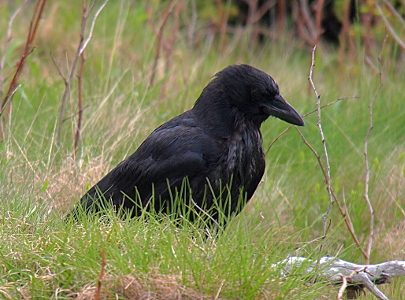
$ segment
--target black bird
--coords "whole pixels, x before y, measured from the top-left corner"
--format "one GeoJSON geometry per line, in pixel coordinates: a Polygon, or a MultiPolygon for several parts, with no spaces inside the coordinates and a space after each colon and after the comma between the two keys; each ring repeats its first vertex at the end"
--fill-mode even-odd
{"type": "MultiPolygon", "coordinates": [[[[292,124],[300,126],[304,126],[304,121],[293,107],[286,102],[280,94],[278,85],[269,75],[249,65],[232,65],[217,73],[209,84],[205,87],[192,109],[168,121],[153,131],[134,153],[119,164],[86,193],[82,198],[79,206],[86,212],[98,212],[109,202],[117,210],[127,212],[134,216],[139,215],[142,207],[148,209],[152,207],[158,212],[168,212],[172,208],[177,194],[187,204],[206,215],[210,215],[211,220],[217,221],[219,205],[228,214],[237,213],[250,200],[262,177],[265,169],[265,161],[262,145],[261,124],[271,115],[292,124]]],[[[77,219],[78,207],[71,214],[77,219]]]]}

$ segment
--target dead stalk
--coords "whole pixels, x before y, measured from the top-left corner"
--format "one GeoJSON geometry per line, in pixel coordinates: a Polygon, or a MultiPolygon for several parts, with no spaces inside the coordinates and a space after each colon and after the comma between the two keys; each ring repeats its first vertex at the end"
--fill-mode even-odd
{"type": "MultiPolygon", "coordinates": [[[[267,155],[273,145],[285,134],[294,126],[292,125],[291,125],[288,127],[279,134],[270,144],[267,149],[265,153],[265,155],[267,155]]],[[[337,103],[337,102],[348,99],[357,99],[360,97],[358,96],[352,96],[350,97],[343,97],[339,98],[334,101],[328,103],[320,107],[322,109],[337,103]]],[[[302,115],[303,118],[307,117],[309,115],[314,113],[318,111],[319,110],[315,109],[302,115]]]]}
{"type": "Polygon", "coordinates": [[[5,79],[3,74],[7,55],[7,50],[12,39],[12,27],[15,19],[25,5],[27,4],[28,0],[24,0],[24,1],[16,10],[10,17],[8,23],[6,36],[5,41],[3,48],[3,54],[0,60],[0,98],[4,97],[3,96],[4,91],[3,87],[5,79]]]}
{"type": "MultiPolygon", "coordinates": [[[[93,32],[96,20],[101,12],[108,2],[108,0],[105,0],[94,14],[86,40],[85,37],[85,33],[88,19],[98,1],[94,0],[91,3],[89,8],[87,8],[85,0],[82,0],[82,19],[81,26],[80,39],[78,47],[69,72],[69,76],[66,78],[62,77],[65,83],[65,88],[61,100],[61,104],[58,122],[57,128],[56,141],[59,145],[61,137],[62,127],[65,117],[65,111],[66,105],[72,82],[73,77],[76,71],[78,61],[88,44],[92,37],[93,32]]],[[[79,116],[81,113],[82,109],[79,109],[79,116]]],[[[58,67],[59,74],[61,73],[58,67]]],[[[84,60],[82,62],[84,65],[84,60]]]]}
{"type": "MultiPolygon", "coordinates": [[[[402,40],[400,36],[398,36],[391,24],[386,17],[384,13],[381,8],[377,2],[375,2],[375,5],[386,27],[394,39],[401,48],[405,50],[405,41],[402,40]]],[[[396,16],[397,20],[399,20],[403,26],[404,29],[405,27],[405,22],[403,19],[395,10],[389,3],[388,1],[383,1],[388,7],[391,12],[392,13],[396,16]]]]}
{"type": "Polygon", "coordinates": [[[328,222],[328,218],[334,201],[332,194],[331,181],[331,174],[329,158],[326,143],[325,138],[322,127],[321,116],[321,97],[318,93],[316,89],[315,85],[313,81],[313,70],[315,66],[315,57],[316,45],[312,48],[311,60],[311,64],[308,79],[315,94],[317,101],[316,103],[317,107],[317,112],[318,120],[317,124],[323,147],[324,157],[325,155],[326,172],[324,169],[325,181],[327,186],[329,205],[325,215],[323,219],[323,232],[326,236],[328,225],[327,227],[328,222]]]}
{"type": "MultiPolygon", "coordinates": [[[[357,236],[354,229],[350,216],[345,208],[347,206],[341,204],[338,199],[331,185],[331,179],[330,164],[326,144],[324,135],[321,123],[321,109],[343,99],[348,99],[346,98],[341,98],[321,107],[320,96],[317,91],[313,81],[314,56],[315,52],[316,46],[312,50],[311,66],[308,78],[317,99],[317,107],[316,111],[318,115],[318,120],[317,124],[323,146],[323,150],[325,158],[325,162],[321,161],[321,157],[305,138],[300,130],[296,126],[295,128],[300,135],[304,143],[311,151],[317,159],[319,165],[323,174],[327,188],[329,201],[329,205],[327,210],[323,219],[323,237],[325,237],[330,227],[330,223],[328,221],[330,212],[334,203],[337,205],[340,212],[344,219],[346,225],[353,239],[357,246],[361,251],[364,257],[367,258],[367,252],[363,249],[357,236]],[[325,168],[324,163],[327,164],[325,168]]],[[[313,112],[307,113],[309,114],[313,112]]]]}
{"type": "MultiPolygon", "coordinates": [[[[4,137],[7,120],[10,113],[12,101],[14,95],[18,87],[18,83],[19,77],[23,69],[25,63],[25,59],[32,53],[35,48],[32,45],[35,38],[38,27],[46,2],[46,0],[38,0],[34,10],[34,13],[31,19],[28,33],[26,41],[23,52],[17,65],[16,69],[9,86],[6,94],[1,104],[0,109],[1,126],[0,135],[0,140],[4,137]]],[[[6,48],[11,37],[11,27],[15,17],[26,2],[23,2],[19,9],[12,15],[9,21],[9,27],[7,33],[7,35],[6,48]]],[[[1,62],[1,70],[3,70],[5,55],[1,62]]]]}

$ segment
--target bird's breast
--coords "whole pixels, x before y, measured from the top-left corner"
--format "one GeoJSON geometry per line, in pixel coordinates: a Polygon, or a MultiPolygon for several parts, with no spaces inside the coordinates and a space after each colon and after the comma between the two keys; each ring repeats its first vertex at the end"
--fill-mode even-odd
{"type": "Polygon", "coordinates": [[[246,128],[246,130],[236,132],[228,139],[228,150],[226,163],[228,175],[232,176],[234,182],[238,185],[242,185],[249,184],[249,181],[253,178],[261,177],[264,169],[264,156],[262,148],[262,141],[260,132],[256,130],[252,130],[251,128],[246,128]]]}

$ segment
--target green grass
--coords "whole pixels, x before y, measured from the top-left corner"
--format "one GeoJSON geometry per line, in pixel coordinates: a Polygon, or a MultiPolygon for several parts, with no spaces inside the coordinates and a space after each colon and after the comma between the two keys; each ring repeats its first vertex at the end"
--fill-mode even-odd
{"type": "MultiPolygon", "coordinates": [[[[182,28],[173,49],[170,69],[164,72],[165,56],[160,59],[155,85],[149,84],[156,45],[155,35],[148,24],[143,4],[112,0],[97,21],[93,37],[86,51],[87,58],[83,79],[84,121],[78,156],[74,158],[73,141],[76,121],[77,85],[73,83],[60,143],[56,143],[55,131],[64,84],[50,57],[51,51],[63,74],[67,74],[78,41],[81,11],[78,3],[49,3],[35,43],[37,48],[28,58],[13,104],[4,139],[0,144],[0,238],[0,299],[65,299],[69,298],[90,299],[97,285],[102,262],[101,253],[104,248],[106,261],[102,292],[106,299],[132,299],[148,293],[156,298],[219,299],[336,299],[337,290],[322,283],[313,284],[299,272],[283,279],[273,264],[295,253],[313,259],[327,254],[358,263],[365,262],[349,233],[335,204],[330,214],[331,228],[326,240],[313,242],[322,235],[322,218],[329,205],[323,177],[315,157],[293,128],[272,146],[266,158],[267,166],[263,182],[247,207],[220,236],[207,239],[192,223],[178,229],[169,217],[158,223],[158,216],[151,215],[149,220],[119,220],[113,217],[107,224],[86,217],[81,225],[63,223],[61,219],[87,189],[124,158],[134,151],[155,127],[191,107],[213,74],[229,64],[247,63],[266,71],[276,79],[285,98],[303,114],[316,108],[315,97],[308,87],[310,51],[302,50],[292,39],[248,47],[248,35],[242,35],[239,41],[227,36],[223,48],[215,38],[210,47],[202,30],[196,32],[196,44],[192,47],[187,44],[187,28],[182,28]]],[[[369,229],[369,214],[364,199],[365,174],[363,144],[369,124],[368,106],[379,86],[379,73],[364,62],[365,56],[359,46],[357,59],[348,58],[343,65],[336,53],[317,52],[314,80],[323,104],[345,97],[359,96],[357,99],[346,99],[322,110],[322,123],[331,163],[332,185],[340,198],[344,195],[355,230],[362,244],[366,246],[369,229]]],[[[377,96],[373,112],[374,126],[369,142],[370,179],[370,196],[375,212],[375,232],[371,263],[403,259],[404,246],[405,150],[404,72],[397,70],[396,61],[391,58],[395,47],[389,44],[383,53],[383,87],[377,96]]],[[[13,28],[13,37],[7,52],[5,74],[12,74],[28,28],[28,18],[20,15],[13,28]]],[[[306,126],[300,130],[311,145],[324,157],[315,113],[305,118],[306,126]]],[[[262,127],[265,150],[288,125],[271,117],[262,127]]],[[[404,279],[395,279],[393,283],[382,288],[388,297],[399,300],[404,292],[404,279]]],[[[7,20],[13,9],[3,4],[1,26],[7,29],[7,20]]],[[[369,58],[377,65],[377,51],[369,58]]],[[[153,7],[157,23],[159,7],[153,7]]],[[[203,28],[203,21],[198,20],[196,29],[203,28]]],[[[374,299],[369,294],[360,299],[374,299]]],[[[31,14],[29,6],[24,14],[31,14]]]]}

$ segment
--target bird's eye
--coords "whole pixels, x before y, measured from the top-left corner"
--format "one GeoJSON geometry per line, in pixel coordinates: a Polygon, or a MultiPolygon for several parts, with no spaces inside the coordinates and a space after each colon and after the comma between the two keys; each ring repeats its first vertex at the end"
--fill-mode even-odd
{"type": "Polygon", "coordinates": [[[260,96],[261,96],[259,91],[257,90],[252,90],[251,94],[253,98],[260,98],[260,96]]]}

